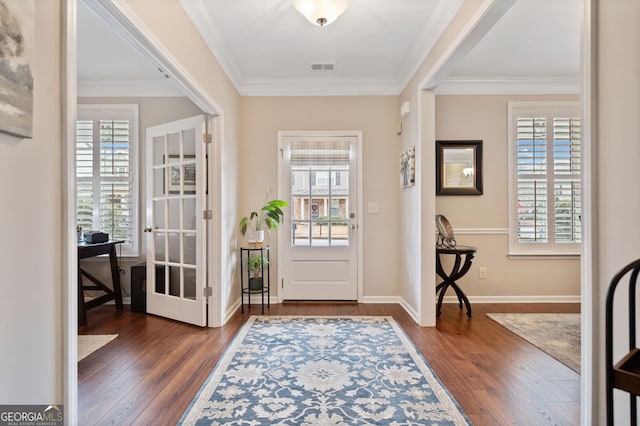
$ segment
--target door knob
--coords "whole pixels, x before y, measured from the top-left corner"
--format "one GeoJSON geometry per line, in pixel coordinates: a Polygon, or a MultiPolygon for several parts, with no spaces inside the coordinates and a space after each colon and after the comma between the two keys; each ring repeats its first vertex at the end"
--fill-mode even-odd
{"type": "Polygon", "coordinates": [[[152,232],[153,230],[154,229],[150,227],[146,227],[142,230],[145,232],[152,232]]]}

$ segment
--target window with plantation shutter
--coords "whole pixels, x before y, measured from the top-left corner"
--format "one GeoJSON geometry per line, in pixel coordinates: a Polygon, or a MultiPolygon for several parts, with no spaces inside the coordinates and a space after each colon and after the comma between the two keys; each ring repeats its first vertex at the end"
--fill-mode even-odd
{"type": "Polygon", "coordinates": [[[581,123],[578,103],[509,103],[509,254],[537,255],[579,254],[581,238],[581,164],[580,145],[581,123]]]}
{"type": "Polygon", "coordinates": [[[138,229],[138,170],[137,165],[138,141],[138,112],[137,105],[89,105],[79,104],[78,109],[78,117],[76,129],[76,165],[77,225],[84,230],[97,230],[108,233],[111,239],[125,241],[121,246],[121,254],[125,256],[139,256],[138,229]]]}

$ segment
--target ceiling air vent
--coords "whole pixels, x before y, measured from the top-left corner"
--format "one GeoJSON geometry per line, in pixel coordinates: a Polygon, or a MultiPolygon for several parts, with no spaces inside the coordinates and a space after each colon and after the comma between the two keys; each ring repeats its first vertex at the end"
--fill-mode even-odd
{"type": "Polygon", "coordinates": [[[329,63],[327,64],[311,64],[311,70],[314,71],[334,71],[335,64],[329,63]]]}

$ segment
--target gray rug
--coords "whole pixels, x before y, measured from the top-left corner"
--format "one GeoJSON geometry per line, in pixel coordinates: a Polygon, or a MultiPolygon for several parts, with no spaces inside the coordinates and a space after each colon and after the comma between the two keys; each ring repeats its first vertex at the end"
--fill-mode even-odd
{"type": "Polygon", "coordinates": [[[488,313],[487,316],[537,347],[576,372],[580,373],[581,352],[580,347],[580,314],[564,314],[504,313],[488,313]]]}

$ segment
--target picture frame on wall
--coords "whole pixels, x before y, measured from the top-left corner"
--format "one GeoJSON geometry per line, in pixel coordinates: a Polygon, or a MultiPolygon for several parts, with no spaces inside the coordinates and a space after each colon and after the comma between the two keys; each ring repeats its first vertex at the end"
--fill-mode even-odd
{"type": "Polygon", "coordinates": [[[482,147],[482,140],[462,140],[460,141],[436,141],[436,195],[483,195],[483,188],[482,147]]]}
{"type": "Polygon", "coordinates": [[[401,187],[406,188],[411,187],[415,185],[415,146],[412,146],[401,152],[400,161],[400,167],[401,187]]]}
{"type": "Polygon", "coordinates": [[[0,0],[0,19],[3,28],[0,40],[0,132],[18,137],[33,138],[33,94],[34,82],[31,69],[34,55],[34,0],[0,0]]]}

